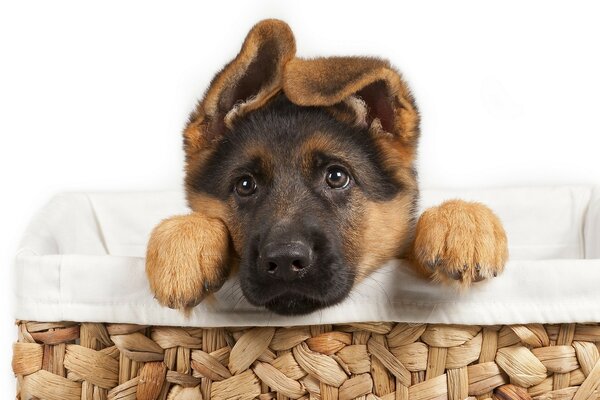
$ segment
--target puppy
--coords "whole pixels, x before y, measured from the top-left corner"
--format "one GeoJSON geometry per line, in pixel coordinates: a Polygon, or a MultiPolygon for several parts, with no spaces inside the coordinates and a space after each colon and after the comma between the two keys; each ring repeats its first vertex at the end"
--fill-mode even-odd
{"type": "Polygon", "coordinates": [[[251,29],[238,55],[215,76],[200,103],[192,114],[183,135],[186,158],[185,189],[193,214],[169,218],[154,229],[148,245],[146,267],[151,288],[159,302],[173,308],[191,308],[220,287],[234,269],[238,272],[243,293],[249,302],[280,314],[302,314],[343,301],[356,283],[391,258],[408,258],[422,274],[440,282],[454,282],[463,287],[501,272],[508,256],[506,236],[498,219],[485,205],[454,200],[426,211],[416,220],[419,195],[415,162],[419,132],[419,115],[413,96],[399,73],[385,60],[361,57],[305,59],[295,58],[295,42],[290,28],[280,20],[264,20],[251,29]]]}

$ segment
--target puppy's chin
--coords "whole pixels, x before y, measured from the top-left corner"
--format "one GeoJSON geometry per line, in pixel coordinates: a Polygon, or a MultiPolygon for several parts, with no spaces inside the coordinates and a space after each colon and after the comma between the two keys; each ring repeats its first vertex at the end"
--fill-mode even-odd
{"type": "Polygon", "coordinates": [[[285,292],[274,297],[269,298],[266,302],[260,301],[255,303],[250,296],[245,295],[249,302],[258,306],[263,306],[274,313],[282,315],[301,315],[308,314],[320,309],[339,303],[346,297],[350,290],[351,286],[348,289],[334,297],[329,295],[322,299],[309,297],[299,293],[291,292],[285,292]]]}
{"type": "Polygon", "coordinates": [[[242,266],[240,273],[241,289],[246,299],[255,306],[262,306],[275,313],[282,315],[298,315],[307,314],[343,301],[349,295],[354,283],[354,274],[341,272],[342,268],[333,268],[337,273],[327,279],[320,279],[316,277],[312,279],[302,279],[290,283],[256,279],[246,272],[242,266]]]}
{"type": "Polygon", "coordinates": [[[310,313],[325,306],[324,304],[317,300],[291,293],[289,293],[274,298],[263,305],[269,310],[281,315],[301,315],[310,313]]]}

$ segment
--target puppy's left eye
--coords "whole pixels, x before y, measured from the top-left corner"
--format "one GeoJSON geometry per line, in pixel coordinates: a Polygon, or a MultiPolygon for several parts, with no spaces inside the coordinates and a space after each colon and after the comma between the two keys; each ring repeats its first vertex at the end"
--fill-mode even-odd
{"type": "Polygon", "coordinates": [[[255,180],[251,176],[247,175],[240,178],[237,182],[235,186],[235,190],[238,195],[244,197],[252,195],[256,190],[257,186],[255,180]]]}
{"type": "Polygon", "coordinates": [[[334,189],[343,189],[349,186],[350,180],[350,175],[342,168],[338,166],[333,166],[327,169],[325,179],[328,186],[334,189]]]}

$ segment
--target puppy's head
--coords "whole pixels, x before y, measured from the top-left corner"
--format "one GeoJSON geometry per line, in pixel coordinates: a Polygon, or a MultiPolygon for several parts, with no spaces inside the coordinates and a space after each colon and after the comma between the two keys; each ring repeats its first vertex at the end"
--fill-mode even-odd
{"type": "Polygon", "coordinates": [[[191,208],[224,221],[230,232],[244,295],[252,303],[283,314],[301,314],[338,302],[346,297],[354,284],[383,262],[402,254],[411,236],[418,190],[413,166],[418,136],[418,114],[411,95],[399,74],[384,61],[370,58],[331,58],[304,60],[294,58],[295,44],[289,27],[281,21],[269,20],[258,24],[249,33],[238,56],[217,75],[190,120],[184,134],[186,157],[186,191],[191,208]]]}

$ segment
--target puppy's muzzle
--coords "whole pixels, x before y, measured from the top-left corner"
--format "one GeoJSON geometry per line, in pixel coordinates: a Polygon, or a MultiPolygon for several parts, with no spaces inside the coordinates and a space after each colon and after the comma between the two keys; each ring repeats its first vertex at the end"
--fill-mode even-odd
{"type": "Polygon", "coordinates": [[[313,252],[310,247],[306,242],[301,240],[287,241],[278,240],[266,243],[260,251],[259,266],[260,273],[264,274],[270,278],[287,282],[291,282],[301,278],[306,274],[313,264],[313,252]]]}

